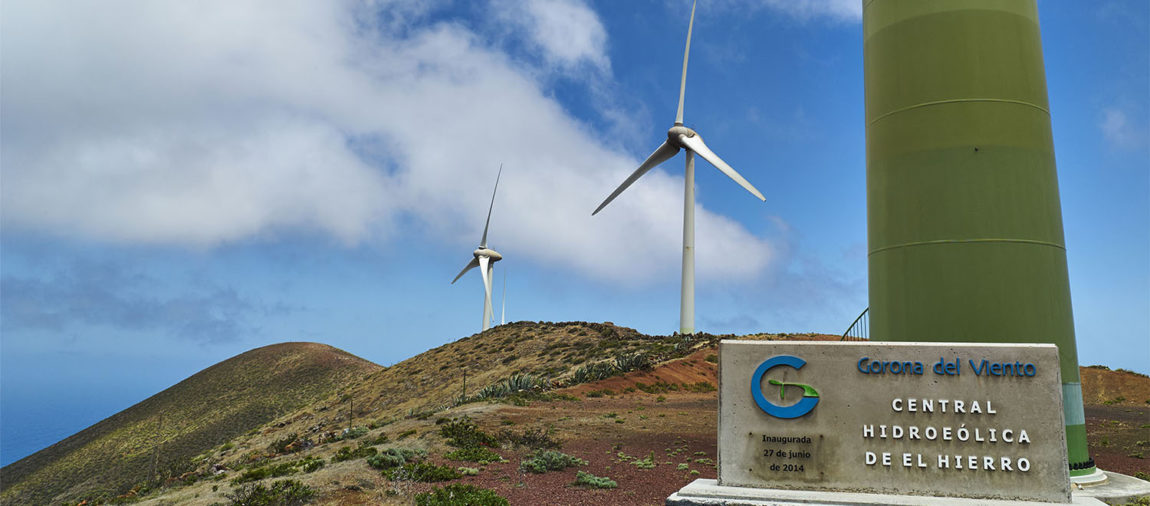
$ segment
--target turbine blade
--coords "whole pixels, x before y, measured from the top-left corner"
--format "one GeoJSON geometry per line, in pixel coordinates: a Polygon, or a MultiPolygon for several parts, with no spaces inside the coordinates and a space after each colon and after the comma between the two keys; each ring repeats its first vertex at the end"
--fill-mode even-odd
{"type": "Polygon", "coordinates": [[[700,135],[689,137],[685,135],[680,135],[680,142],[689,149],[709,162],[741,186],[763,201],[765,201],[764,196],[752,185],[728,164],[721,159],[712,151],[706,146],[700,135]]]}
{"type": "Polygon", "coordinates": [[[693,20],[697,1],[693,3],[690,19],[684,55],[679,100],[675,124],[678,125],[683,125],[683,110],[685,90],[685,84],[692,29],[693,29],[693,20]]]}
{"type": "Polygon", "coordinates": [[[487,244],[487,239],[488,229],[493,208],[494,201],[498,186],[498,184],[501,174],[502,164],[501,162],[500,166],[491,201],[483,234],[480,245],[480,248],[485,248],[487,244]]]}
{"type": "Polygon", "coordinates": [[[479,262],[478,258],[473,258],[472,261],[467,264],[452,281],[451,284],[453,284],[459,279],[467,272],[475,267],[479,266],[479,262]]]}
{"type": "Polygon", "coordinates": [[[664,143],[659,147],[611,194],[600,204],[592,214],[595,215],[638,179],[651,169],[672,157],[679,151],[679,147],[673,145],[668,141],[664,141],[664,143]]]}
{"type": "Polygon", "coordinates": [[[504,325],[506,322],[506,282],[507,272],[504,267],[504,274],[502,286],[502,290],[501,315],[501,325],[504,325]]]}

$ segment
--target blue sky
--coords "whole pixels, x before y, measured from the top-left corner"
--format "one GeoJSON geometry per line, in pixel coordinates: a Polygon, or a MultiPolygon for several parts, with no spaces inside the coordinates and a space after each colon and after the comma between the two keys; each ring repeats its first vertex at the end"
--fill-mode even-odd
{"type": "MultiPolygon", "coordinates": [[[[688,1],[487,0],[477,2],[378,0],[371,2],[5,2],[1,18],[0,133],[0,461],[7,464],[239,352],[274,342],[303,340],[327,343],[385,365],[478,331],[482,312],[482,283],[475,272],[449,285],[477,246],[497,168],[505,165],[488,242],[506,257],[495,268],[496,315],[505,273],[508,320],[609,321],[659,335],[677,331],[682,207],[682,155],[651,172],[593,219],[589,213],[662,141],[674,118],[688,1]]],[[[842,331],[867,304],[861,8],[858,1],[717,0],[701,2],[696,20],[685,105],[686,124],[767,196],[762,203],[702,161],[697,167],[697,329],[714,333],[842,331]]],[[[1150,11],[1145,1],[1045,2],[1039,4],[1081,363],[1150,371],[1150,11]]]]}

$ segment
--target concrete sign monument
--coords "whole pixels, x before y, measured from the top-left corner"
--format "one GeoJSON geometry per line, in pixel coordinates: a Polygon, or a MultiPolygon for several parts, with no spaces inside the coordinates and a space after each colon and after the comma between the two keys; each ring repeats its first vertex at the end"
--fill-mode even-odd
{"type": "Polygon", "coordinates": [[[1071,502],[1057,347],[1043,344],[1014,345],[922,343],[826,343],[723,341],[720,346],[719,438],[719,486],[1057,502],[1071,502]]]}

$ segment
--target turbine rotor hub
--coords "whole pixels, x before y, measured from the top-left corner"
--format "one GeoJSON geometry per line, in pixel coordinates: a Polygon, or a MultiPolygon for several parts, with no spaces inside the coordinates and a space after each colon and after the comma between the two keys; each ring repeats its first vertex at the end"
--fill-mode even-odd
{"type": "Polygon", "coordinates": [[[667,133],[668,139],[673,145],[681,147],[680,136],[694,137],[698,134],[693,130],[680,124],[677,124],[669,129],[667,133]]]}

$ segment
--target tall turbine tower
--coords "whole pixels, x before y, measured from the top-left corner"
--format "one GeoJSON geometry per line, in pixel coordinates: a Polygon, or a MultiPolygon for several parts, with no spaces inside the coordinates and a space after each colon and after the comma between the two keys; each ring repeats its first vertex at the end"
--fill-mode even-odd
{"type": "Polygon", "coordinates": [[[501,163],[497,178],[480,245],[473,253],[474,257],[450,283],[453,284],[472,268],[479,267],[481,273],[485,291],[484,302],[482,330],[487,330],[490,326],[493,317],[492,302],[492,283],[493,267],[494,263],[502,259],[502,255],[494,250],[487,247],[487,238],[494,201],[502,168],[501,163]]]}
{"type": "Polygon", "coordinates": [[[687,67],[695,7],[693,3],[690,19],[684,56],[677,113],[674,125],[667,131],[667,140],[660,146],[612,193],[606,198],[592,214],[596,214],[638,179],[650,170],[677,154],[681,148],[686,150],[685,173],[682,274],[680,334],[691,334],[695,333],[694,324],[694,209],[695,205],[694,186],[694,155],[697,154],[761,200],[765,201],[763,195],[736,171],[708,148],[700,136],[693,130],[683,125],[683,108],[687,67]]]}
{"type": "Polygon", "coordinates": [[[1059,350],[1070,477],[1078,483],[1105,480],[1088,454],[1061,210],[1036,0],[991,0],[976,3],[960,0],[934,0],[927,2],[866,1],[863,8],[869,267],[870,334],[875,341],[1054,343],[1059,350]]]}

